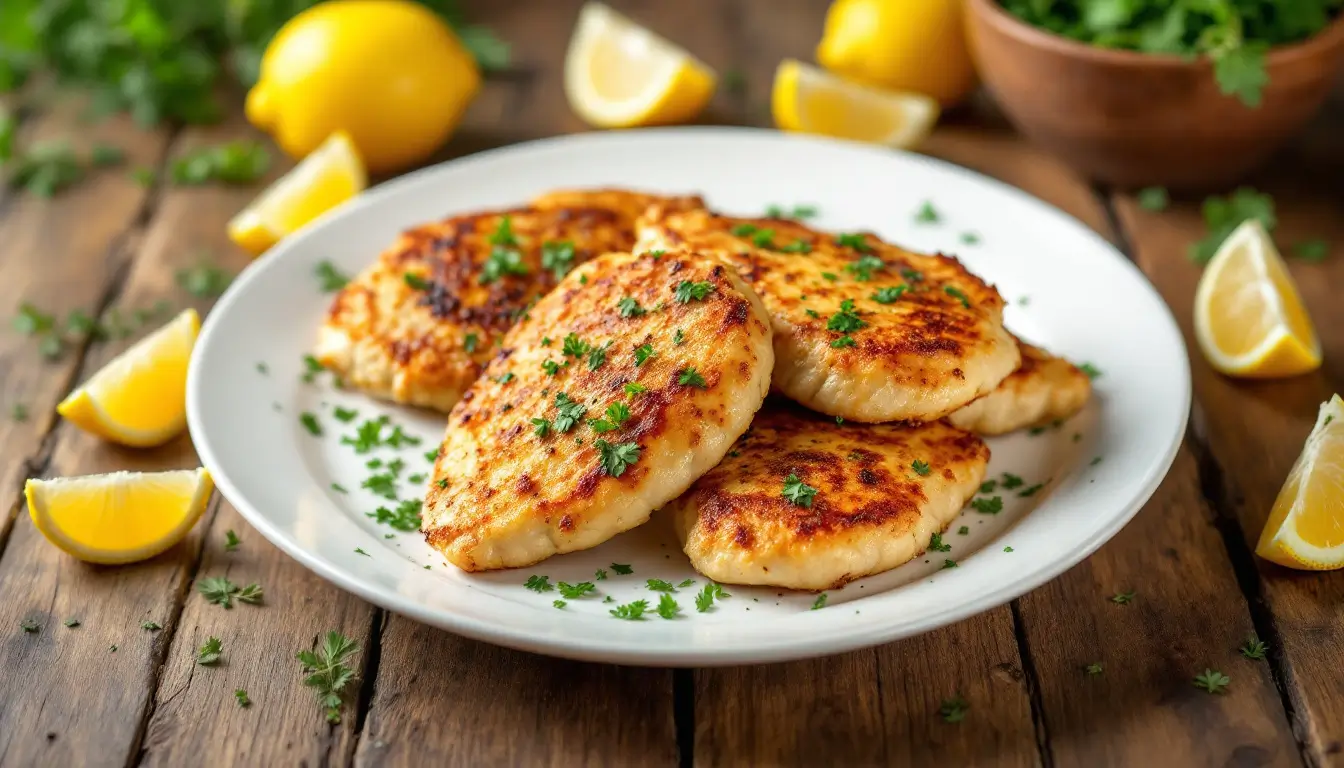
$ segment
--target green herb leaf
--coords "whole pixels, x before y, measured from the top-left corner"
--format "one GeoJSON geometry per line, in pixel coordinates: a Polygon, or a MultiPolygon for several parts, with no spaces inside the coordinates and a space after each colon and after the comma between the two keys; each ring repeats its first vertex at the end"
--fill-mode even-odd
{"type": "Polygon", "coordinates": [[[211,636],[205,642],[198,651],[196,659],[197,663],[202,666],[212,666],[218,664],[222,658],[222,642],[218,637],[211,636]]]}
{"type": "Polygon", "coordinates": [[[660,617],[666,620],[671,620],[676,618],[681,612],[681,608],[671,594],[664,593],[660,597],[656,610],[660,617]]]}
{"type": "Polygon", "coordinates": [[[704,587],[696,596],[695,601],[697,611],[702,613],[708,611],[716,600],[721,600],[732,596],[729,593],[725,592],[719,584],[711,582],[704,587]]]}
{"type": "Polygon", "coordinates": [[[564,277],[573,267],[576,251],[574,244],[570,241],[548,241],[543,243],[541,251],[541,263],[543,268],[551,271],[557,281],[564,277]]]}
{"type": "Polygon", "coordinates": [[[1003,504],[1001,496],[995,496],[991,498],[978,498],[974,499],[970,502],[970,506],[977,512],[988,514],[996,514],[1003,510],[1003,504]]]}
{"type": "Polygon", "coordinates": [[[593,442],[599,452],[601,464],[605,472],[611,477],[620,477],[626,470],[628,466],[637,462],[640,456],[640,447],[637,443],[631,442],[613,445],[602,439],[598,439],[593,442]]]}
{"type": "Polygon", "coordinates": [[[908,289],[907,285],[904,284],[896,286],[889,286],[881,288],[870,296],[871,299],[877,302],[885,305],[895,303],[908,289]]]}
{"type": "Polygon", "coordinates": [[[571,584],[561,581],[556,584],[562,596],[567,599],[578,599],[587,594],[594,592],[596,588],[592,582],[582,582],[575,584],[571,584]]]}
{"type": "Polygon", "coordinates": [[[1156,186],[1142,189],[1137,192],[1136,199],[1140,208],[1150,211],[1158,212],[1166,210],[1169,205],[1169,193],[1165,187],[1156,186]]]}
{"type": "Polygon", "coordinates": [[[840,310],[834,314],[828,319],[827,326],[828,330],[844,333],[849,333],[866,327],[867,323],[861,319],[854,310],[854,300],[846,299],[841,302],[840,310]]]}
{"type": "Polygon", "coordinates": [[[609,567],[618,575],[628,575],[633,573],[633,570],[631,566],[627,564],[612,563],[609,567]]]}
{"type": "Polygon", "coordinates": [[[1229,677],[1217,671],[1207,669],[1202,673],[1194,677],[1193,684],[1211,694],[1220,694],[1225,692],[1231,681],[1229,677]]]}
{"type": "Polygon", "coordinates": [[[1267,653],[1268,645],[1264,642],[1252,635],[1246,641],[1239,649],[1240,652],[1245,658],[1253,660],[1260,660],[1265,658],[1267,653]]]}
{"type": "Polygon", "coordinates": [[[810,610],[818,610],[826,606],[828,599],[827,593],[823,592],[817,596],[812,605],[810,610]]]}
{"type": "Polygon", "coordinates": [[[208,603],[220,605],[227,609],[231,609],[233,598],[241,589],[225,577],[211,577],[201,579],[197,586],[198,590],[208,603]]]}
{"type": "Polygon", "coordinates": [[[609,610],[609,613],[616,618],[626,620],[641,620],[649,605],[647,600],[638,600],[627,604],[621,605],[614,609],[609,610]]]}
{"type": "Polygon", "coordinates": [[[928,548],[930,551],[941,552],[946,552],[951,550],[951,546],[947,544],[943,543],[942,536],[938,533],[934,533],[931,538],[928,548]]]}
{"type": "Polygon", "coordinates": [[[228,287],[232,281],[233,277],[222,269],[203,260],[194,266],[176,271],[176,282],[182,289],[194,297],[203,298],[213,298],[222,294],[228,287]]]}
{"type": "Polygon", "coordinates": [[[236,689],[233,694],[238,705],[243,708],[247,708],[251,705],[251,701],[246,690],[242,689],[236,689]]]}
{"type": "Polygon", "coordinates": [[[942,218],[931,202],[926,200],[922,204],[915,216],[915,221],[919,223],[938,223],[942,218]]]}
{"type": "Polygon", "coordinates": [[[962,696],[958,695],[950,699],[944,700],[939,709],[939,714],[946,723],[959,723],[963,721],[969,709],[969,706],[962,696]]]}
{"type": "Polygon", "coordinates": [[[918,460],[914,460],[911,466],[912,470],[919,476],[928,476],[931,471],[930,465],[928,463],[918,460]]]}
{"type": "Polygon", "coordinates": [[[806,484],[794,473],[790,473],[785,480],[782,492],[782,496],[797,507],[810,508],[818,491],[815,487],[806,484]]]}
{"type": "Polygon", "coordinates": [[[175,183],[182,185],[199,185],[214,181],[232,184],[248,184],[256,181],[266,174],[272,160],[269,152],[260,142],[245,140],[236,140],[193,150],[174,160],[171,166],[170,176],[175,183]]]}
{"type": "Polygon", "coordinates": [[[706,388],[706,382],[702,375],[693,367],[686,367],[680,373],[678,377],[678,382],[680,385],[703,389],[706,388]]]}
{"type": "Polygon", "coordinates": [[[534,574],[529,577],[524,584],[525,588],[538,593],[542,593],[554,590],[554,586],[549,581],[547,576],[534,574]]]}
{"type": "Polygon", "coordinates": [[[1192,245],[1189,252],[1190,258],[1200,264],[1207,263],[1215,254],[1225,239],[1243,222],[1249,219],[1257,219],[1267,231],[1272,232],[1277,223],[1274,201],[1269,195],[1262,194],[1249,187],[1240,187],[1226,198],[1212,196],[1206,199],[1203,205],[1203,214],[1208,232],[1205,238],[1192,245]]]}
{"type": "Polygon", "coordinates": [[[1329,254],[1329,245],[1324,239],[1311,239],[1296,243],[1292,249],[1292,256],[1310,262],[1322,262],[1329,254]]]}
{"type": "Polygon", "coordinates": [[[338,724],[341,720],[340,710],[343,703],[343,695],[348,686],[357,679],[353,669],[345,662],[360,649],[356,642],[335,631],[329,631],[316,651],[301,651],[296,654],[304,675],[304,684],[313,689],[329,723],[338,724]]]}
{"type": "Polygon", "coordinates": [[[682,281],[675,287],[674,297],[677,302],[685,304],[693,300],[699,301],[705,299],[714,289],[713,283],[706,281],[700,282],[682,281]]]}

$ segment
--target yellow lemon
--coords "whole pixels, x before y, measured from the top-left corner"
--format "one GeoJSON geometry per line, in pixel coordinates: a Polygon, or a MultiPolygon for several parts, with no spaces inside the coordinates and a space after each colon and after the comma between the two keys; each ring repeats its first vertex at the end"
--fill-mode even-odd
{"type": "Polygon", "coordinates": [[[583,119],[594,126],[612,128],[685,122],[695,117],[707,104],[715,89],[715,73],[684,50],[620,15],[601,3],[589,2],[583,6],[566,56],[564,81],[567,97],[572,109],[583,119]]]}
{"type": "Polygon", "coordinates": [[[1321,348],[1309,316],[1290,273],[1266,231],[1257,220],[1247,220],[1225,240],[1202,274],[1195,294],[1194,321],[1197,342],[1209,363],[1222,373],[1235,376],[1265,378],[1289,376],[1315,370],[1321,363],[1321,348]]]}
{"type": "Polygon", "coordinates": [[[964,21],[964,0],[835,0],[827,13],[823,36],[816,52],[817,61],[826,68],[849,79],[877,87],[921,93],[933,98],[946,107],[962,101],[975,87],[976,77],[967,43],[964,21]]]}
{"type": "Polygon", "coordinates": [[[1317,421],[1277,498],[1256,548],[1256,553],[1264,558],[1287,567],[1305,570],[1332,570],[1344,567],[1344,402],[1337,394],[1320,407],[1317,421]]]}
{"type": "Polygon", "coordinates": [[[367,177],[361,160],[349,136],[342,131],[338,131],[288,173],[262,192],[252,203],[228,223],[228,234],[233,241],[254,255],[260,254],[284,237],[296,231],[321,214],[355,196],[367,186],[367,177]]]}
{"type": "Polygon", "coordinates": [[[185,537],[205,509],[213,490],[213,483],[208,471],[201,469],[152,473],[117,472],[112,474],[27,481],[25,487],[27,507],[33,523],[48,541],[67,553],[83,561],[102,564],[122,564],[147,559],[162,552],[185,537]]]}
{"type": "Polygon", "coordinates": [[[305,156],[338,130],[348,132],[369,170],[377,174],[397,171],[424,160],[450,136],[480,85],[480,73],[474,60],[445,22],[423,5],[407,0],[330,0],[302,12],[286,23],[267,46],[260,65],[260,79],[247,96],[246,112],[250,122],[272,134],[279,145],[294,158],[305,156]]]}
{"type": "Polygon", "coordinates": [[[186,425],[186,385],[188,365],[200,325],[199,317],[194,309],[187,309],[163,327],[141,340],[108,363],[58,405],[58,413],[81,429],[111,441],[138,447],[160,445],[182,432],[186,425]]]}
{"type": "Polygon", "coordinates": [[[903,148],[913,147],[926,137],[936,122],[939,112],[937,102],[921,94],[886,92],[851,83],[795,60],[784,60],[777,69],[772,92],[772,110],[777,126],[785,130],[806,132],[903,148]]]}

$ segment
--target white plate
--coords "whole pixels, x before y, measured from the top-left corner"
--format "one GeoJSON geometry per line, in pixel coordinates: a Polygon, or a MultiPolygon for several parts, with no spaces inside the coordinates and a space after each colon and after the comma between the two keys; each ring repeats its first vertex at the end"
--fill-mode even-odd
{"type": "MultiPolygon", "coordinates": [[[[1065,571],[1115,535],[1157,488],[1182,439],[1191,399],[1184,343],[1166,306],[1137,270],[1099,236],[1060,212],[1010,187],[927,157],[826,140],[747,129],[695,128],[585,134],[547,140],[487,152],[415,173],[382,186],[278,246],[240,275],[206,321],[190,368],[188,402],[190,429],[196,448],[224,494],[266,538],[324,578],[380,606],[460,634],[508,646],[573,658],[651,665],[703,665],[763,662],[835,653],[920,633],[1002,604],[1065,571]],[[518,204],[551,188],[611,185],[668,193],[701,192],[719,210],[757,214],[769,204],[815,203],[820,227],[837,230],[869,229],[915,249],[954,252],[1007,297],[1009,327],[1051,350],[1102,369],[1092,406],[1059,429],[992,440],[991,477],[1008,471],[1046,487],[1029,498],[1002,492],[1006,508],[996,516],[965,510],[944,538],[953,548],[831,592],[823,609],[811,610],[815,596],[761,588],[726,587],[732,596],[703,614],[694,610],[694,592],[706,583],[691,568],[660,517],[593,550],[553,558],[529,569],[470,576],[447,565],[416,534],[397,533],[365,516],[381,502],[358,486],[370,471],[338,437],[355,429],[332,418],[334,406],[359,409],[361,419],[383,413],[424,441],[420,448],[373,453],[387,461],[401,454],[411,473],[430,470],[423,454],[441,438],[443,418],[374,402],[328,385],[301,383],[302,360],[330,298],[320,293],[312,270],[325,259],[349,274],[361,270],[403,228],[454,213],[518,204]],[[669,622],[650,611],[642,622],[618,620],[608,614],[614,603],[657,598],[643,583],[650,578],[697,583],[676,593],[684,615],[669,622]],[[597,595],[553,607],[557,592],[533,593],[522,586],[532,573],[571,583],[591,580],[599,567],[609,571],[597,595]],[[326,436],[315,439],[298,422],[302,411],[317,412],[326,436]],[[917,224],[914,214],[926,199],[942,214],[941,224],[917,224]],[[633,575],[612,574],[611,563],[632,564],[633,575]],[[981,238],[974,246],[959,240],[969,230],[981,238]],[[346,495],[330,489],[335,480],[351,490],[346,495]]],[[[420,492],[404,483],[403,496],[420,492]]]]}

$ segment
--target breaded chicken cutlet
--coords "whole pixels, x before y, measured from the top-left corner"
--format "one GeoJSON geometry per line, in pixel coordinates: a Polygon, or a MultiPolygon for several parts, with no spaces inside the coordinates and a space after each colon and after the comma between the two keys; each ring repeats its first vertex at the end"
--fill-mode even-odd
{"type": "Polygon", "coordinates": [[[734,266],[760,295],[772,317],[776,361],[772,388],[812,410],[858,422],[931,421],[949,414],[993,389],[1021,363],[1018,348],[1001,323],[1004,303],[999,293],[949,256],[916,254],[886,243],[869,233],[835,234],[814,230],[792,220],[731,218],[706,210],[654,206],[639,220],[637,250],[684,250],[715,256],[734,266]]]}
{"type": "Polygon", "coordinates": [[[557,554],[588,548],[647,521],[651,512],[682,493],[695,479],[718,463],[748,426],[766,396],[773,362],[769,318],[758,297],[732,269],[714,259],[685,254],[652,255],[608,254],[577,267],[504,335],[500,351],[452,411],[421,518],[426,541],[462,570],[476,571],[528,565],[557,554]]]}
{"type": "Polygon", "coordinates": [[[979,437],[939,421],[920,425],[842,425],[789,403],[772,400],[766,404],[732,454],[667,507],[685,551],[697,571],[718,582],[823,590],[896,567],[924,552],[934,534],[942,531],[981,485],[990,451],[979,437]]]}
{"type": "Polygon", "coordinates": [[[701,205],[698,198],[668,198],[620,190],[584,190],[550,192],[523,208],[460,215],[410,229],[335,296],[318,336],[314,356],[349,386],[390,401],[448,411],[497,351],[496,341],[532,303],[573,268],[605,252],[630,250],[634,242],[634,220],[653,202],[672,208],[701,205]]]}
{"type": "Polygon", "coordinates": [[[988,436],[999,435],[1029,427],[1043,425],[1075,415],[1086,405],[1091,393],[1090,379],[1083,371],[1069,362],[1040,348],[1017,339],[1023,364],[994,390],[950,415],[947,420],[957,427],[988,436]]]}

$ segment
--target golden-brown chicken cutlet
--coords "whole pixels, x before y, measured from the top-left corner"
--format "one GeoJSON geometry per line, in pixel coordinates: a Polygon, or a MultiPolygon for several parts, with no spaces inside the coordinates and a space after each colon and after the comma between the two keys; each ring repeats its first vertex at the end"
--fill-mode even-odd
{"type": "Polygon", "coordinates": [[[387,400],[448,411],[497,351],[495,343],[527,307],[574,267],[604,252],[630,250],[634,241],[634,219],[654,201],[673,208],[699,204],[698,198],[667,198],[626,191],[601,189],[553,192],[522,208],[460,215],[408,230],[370,266],[337,294],[319,331],[315,352],[317,359],[350,386],[387,400]]]}
{"type": "Polygon", "coordinates": [[[947,418],[953,425],[983,435],[998,435],[1029,427],[1046,424],[1075,415],[1086,405],[1091,393],[1090,379],[1082,370],[1067,361],[1037,347],[1017,339],[1021,354],[1022,365],[990,393],[963,407],[947,418]]]}
{"type": "Polygon", "coordinates": [[[822,590],[899,566],[923,552],[934,534],[943,530],[979,488],[991,452],[979,437],[939,421],[918,426],[837,424],[832,420],[772,399],[758,414],[751,428],[725,460],[698,480],[687,492],[666,507],[695,569],[717,582],[822,590]]]}
{"type": "Polygon", "coordinates": [[[654,205],[639,222],[638,249],[689,250],[716,256],[733,265],[761,296],[772,317],[776,358],[772,386],[812,410],[860,422],[927,421],[938,419],[991,391],[1020,364],[1018,348],[1002,325],[1003,301],[999,293],[948,256],[911,253],[867,233],[835,234],[814,230],[791,220],[730,218],[704,209],[672,209],[654,205]]]}
{"type": "Polygon", "coordinates": [[[424,509],[423,528],[427,541],[460,568],[473,571],[528,565],[556,554],[592,547],[647,520],[651,512],[684,491],[699,476],[719,462],[748,424],[766,396],[773,359],[768,316],[758,297],[733,270],[715,259],[685,254],[653,255],[608,254],[578,267],[505,335],[499,353],[453,409],[424,509]]]}

